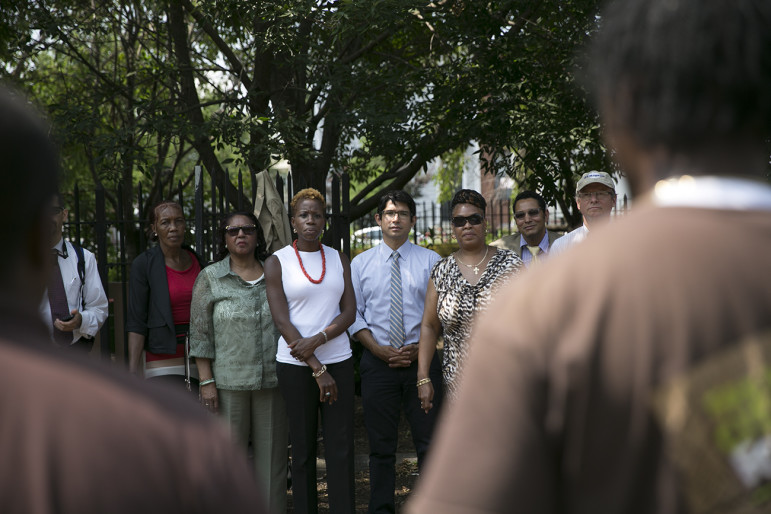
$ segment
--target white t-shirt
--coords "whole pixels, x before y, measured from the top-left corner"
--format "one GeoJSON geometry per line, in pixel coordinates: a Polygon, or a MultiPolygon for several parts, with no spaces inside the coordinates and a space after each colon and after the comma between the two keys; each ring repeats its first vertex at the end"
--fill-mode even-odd
{"type": "MultiPolygon", "coordinates": [[[[293,247],[289,245],[274,253],[281,265],[283,289],[288,303],[290,321],[304,338],[318,333],[329,325],[334,318],[340,314],[340,300],[343,294],[345,285],[342,265],[338,251],[325,245],[323,247],[326,259],[326,271],[323,281],[319,284],[313,284],[303,273],[293,247]]],[[[314,354],[322,364],[329,364],[343,361],[352,356],[350,344],[346,331],[316,349],[314,354]]],[[[321,252],[304,252],[300,252],[304,268],[313,279],[318,279],[322,273],[322,265],[321,252]]],[[[278,341],[276,360],[282,363],[306,366],[308,365],[293,358],[285,340],[282,335],[278,341]]]]}

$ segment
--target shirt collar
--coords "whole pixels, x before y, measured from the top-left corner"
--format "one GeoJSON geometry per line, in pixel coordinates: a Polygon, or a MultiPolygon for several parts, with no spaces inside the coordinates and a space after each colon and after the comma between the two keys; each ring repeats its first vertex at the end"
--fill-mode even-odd
{"type": "Polygon", "coordinates": [[[65,259],[68,257],[68,253],[63,238],[60,238],[58,242],[52,247],[52,251],[57,251],[60,257],[65,259]]]}
{"type": "Polygon", "coordinates": [[[695,176],[684,175],[658,181],[651,193],[653,204],[664,207],[695,207],[728,210],[771,210],[771,186],[763,181],[734,177],[706,176],[695,176]]]}
{"type": "MultiPolygon", "coordinates": [[[[378,246],[380,254],[379,255],[384,261],[388,261],[392,254],[394,250],[389,247],[385,242],[381,242],[378,246]]],[[[396,250],[400,256],[403,260],[407,258],[411,249],[412,243],[408,240],[398,248],[396,250]]]]}
{"type": "MultiPolygon", "coordinates": [[[[548,230],[546,230],[542,239],[538,245],[541,248],[542,252],[548,252],[549,247],[548,230]]],[[[529,246],[522,234],[520,234],[520,248],[529,246]]]]}
{"type": "Polygon", "coordinates": [[[230,268],[230,256],[226,255],[223,259],[212,264],[213,271],[212,271],[214,278],[222,278],[228,275],[232,272],[230,268]]]}
{"type": "Polygon", "coordinates": [[[224,258],[219,261],[213,263],[208,267],[212,267],[212,272],[213,277],[218,279],[223,278],[229,275],[231,275],[241,278],[238,274],[231,270],[230,265],[230,255],[226,255],[224,258]]]}
{"type": "Polygon", "coordinates": [[[539,246],[544,253],[548,253],[549,247],[549,235],[548,230],[546,230],[542,239],[540,243],[539,242],[539,246]]]}

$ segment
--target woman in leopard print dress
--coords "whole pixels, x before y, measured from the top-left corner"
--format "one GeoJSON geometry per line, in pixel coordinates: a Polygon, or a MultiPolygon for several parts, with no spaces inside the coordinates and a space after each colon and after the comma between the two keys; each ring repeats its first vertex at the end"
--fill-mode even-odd
{"type": "Polygon", "coordinates": [[[463,189],[457,192],[452,201],[453,236],[458,240],[459,247],[458,251],[440,261],[434,266],[428,286],[419,342],[418,371],[418,392],[422,407],[426,412],[432,408],[433,386],[429,379],[429,364],[435,351],[438,336],[443,333],[444,345],[442,364],[445,391],[450,399],[455,399],[459,376],[468,351],[468,340],[475,317],[486,308],[496,291],[509,279],[522,269],[522,261],[513,251],[492,247],[486,244],[485,200],[477,191],[463,189]]]}

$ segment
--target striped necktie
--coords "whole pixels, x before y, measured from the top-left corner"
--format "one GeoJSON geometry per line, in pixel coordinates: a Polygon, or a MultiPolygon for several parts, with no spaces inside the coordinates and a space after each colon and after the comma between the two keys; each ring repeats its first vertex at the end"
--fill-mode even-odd
{"type": "Polygon", "coordinates": [[[403,309],[401,279],[399,260],[399,255],[397,251],[393,251],[391,255],[390,307],[389,314],[389,342],[394,348],[398,349],[402,347],[405,340],[405,336],[403,322],[403,309]]]}

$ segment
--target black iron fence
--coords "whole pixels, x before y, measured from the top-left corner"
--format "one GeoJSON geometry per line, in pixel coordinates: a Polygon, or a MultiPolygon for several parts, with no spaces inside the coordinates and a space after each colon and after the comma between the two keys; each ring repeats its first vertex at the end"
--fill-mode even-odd
{"type": "MultiPolygon", "coordinates": [[[[102,356],[125,364],[128,356],[125,328],[129,271],[133,258],[149,246],[148,221],[140,214],[146,212],[147,195],[140,185],[131,201],[130,216],[124,216],[123,191],[120,186],[109,193],[102,188],[83,192],[76,186],[71,195],[65,195],[65,205],[70,212],[70,218],[64,225],[64,237],[94,252],[102,282],[110,302],[109,316],[99,333],[98,353],[102,356]],[[108,194],[112,202],[107,202],[108,194]]],[[[228,184],[215,184],[197,165],[194,175],[195,183],[192,198],[186,197],[180,184],[173,199],[182,205],[187,217],[188,230],[185,240],[208,262],[215,260],[217,227],[223,215],[233,210],[251,210],[256,192],[255,181],[251,181],[251,191],[247,193],[241,173],[237,178],[237,205],[231,205],[224,193],[228,184]]],[[[323,238],[326,244],[350,254],[350,233],[348,213],[349,185],[347,176],[334,176],[327,188],[329,227],[323,238]]],[[[291,176],[284,177],[276,174],[276,187],[285,204],[293,196],[291,176]]]]}

